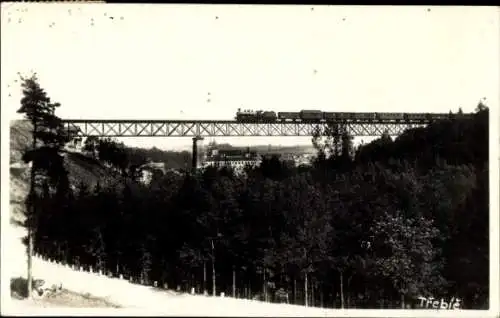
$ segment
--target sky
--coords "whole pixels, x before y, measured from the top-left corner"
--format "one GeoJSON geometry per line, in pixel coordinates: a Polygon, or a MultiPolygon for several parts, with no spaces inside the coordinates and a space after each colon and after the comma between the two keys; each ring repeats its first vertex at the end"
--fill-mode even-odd
{"type": "MultiPolygon", "coordinates": [[[[68,119],[233,119],[237,108],[245,108],[280,111],[299,111],[303,109],[320,109],[326,111],[344,111],[447,112],[461,107],[466,112],[473,111],[481,98],[486,98],[489,108],[497,108],[500,95],[500,36],[499,9],[494,7],[428,7],[298,6],[202,5],[98,4],[2,3],[1,22],[1,88],[2,118],[16,119],[21,93],[18,72],[27,75],[34,71],[51,98],[63,105],[56,111],[58,116],[68,119]]],[[[128,145],[167,148],[191,147],[191,138],[141,138],[121,138],[128,145]]],[[[237,144],[310,144],[310,138],[278,137],[216,138],[216,141],[237,144]]]]}

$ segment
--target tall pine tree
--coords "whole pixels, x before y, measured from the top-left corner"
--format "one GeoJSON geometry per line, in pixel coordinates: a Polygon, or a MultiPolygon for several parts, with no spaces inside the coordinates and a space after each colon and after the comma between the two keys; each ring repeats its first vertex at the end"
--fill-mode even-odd
{"type": "Polygon", "coordinates": [[[26,201],[27,208],[26,219],[26,224],[28,232],[27,248],[28,252],[28,271],[27,275],[28,281],[28,297],[31,297],[32,281],[32,259],[34,239],[37,227],[37,214],[36,203],[37,192],[40,192],[41,186],[47,180],[54,190],[60,182],[67,182],[67,173],[64,167],[63,157],[61,153],[62,148],[67,141],[69,141],[68,136],[64,131],[61,119],[55,115],[55,110],[61,104],[52,102],[45,91],[40,87],[36,74],[28,78],[21,77],[22,82],[23,96],[21,100],[21,106],[17,112],[25,115],[26,119],[30,121],[32,125],[32,145],[23,153],[23,159],[26,163],[30,163],[31,169],[30,191],[26,201]]]}

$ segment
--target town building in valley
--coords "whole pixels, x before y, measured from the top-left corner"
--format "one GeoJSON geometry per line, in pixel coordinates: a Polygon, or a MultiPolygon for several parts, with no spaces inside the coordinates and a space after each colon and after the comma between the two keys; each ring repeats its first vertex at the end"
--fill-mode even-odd
{"type": "Polygon", "coordinates": [[[254,151],[250,151],[250,147],[245,150],[235,149],[218,149],[214,147],[209,147],[204,158],[203,162],[202,167],[207,167],[211,166],[220,167],[229,167],[233,168],[237,172],[242,172],[246,166],[251,166],[253,167],[259,165],[260,161],[258,154],[254,151]]]}

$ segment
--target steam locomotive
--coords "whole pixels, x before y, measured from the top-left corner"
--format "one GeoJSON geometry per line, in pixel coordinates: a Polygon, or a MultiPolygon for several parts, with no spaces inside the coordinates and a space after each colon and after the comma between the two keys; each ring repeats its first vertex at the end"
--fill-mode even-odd
{"type": "Polygon", "coordinates": [[[299,112],[279,112],[258,110],[258,111],[238,109],[235,119],[239,122],[244,123],[262,123],[285,122],[316,122],[339,121],[346,121],[350,122],[355,121],[371,121],[376,120],[385,121],[413,121],[434,120],[445,119],[449,117],[448,113],[430,114],[408,113],[368,113],[346,112],[325,112],[318,110],[302,110],[299,112]]]}

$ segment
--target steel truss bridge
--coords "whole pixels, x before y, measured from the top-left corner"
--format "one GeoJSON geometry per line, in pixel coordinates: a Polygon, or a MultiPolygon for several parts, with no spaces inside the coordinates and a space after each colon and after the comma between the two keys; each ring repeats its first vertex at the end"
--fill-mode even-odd
{"type": "Polygon", "coordinates": [[[305,123],[301,122],[243,123],[235,121],[219,120],[112,120],[90,119],[63,119],[64,126],[67,131],[82,137],[94,136],[99,137],[222,137],[237,136],[241,137],[248,136],[311,136],[316,132],[324,132],[329,125],[336,125],[353,136],[379,136],[386,132],[392,136],[397,136],[407,129],[425,126],[432,121],[428,119],[415,121],[407,120],[384,120],[336,121],[327,123],[323,122],[311,122],[305,123]]]}

